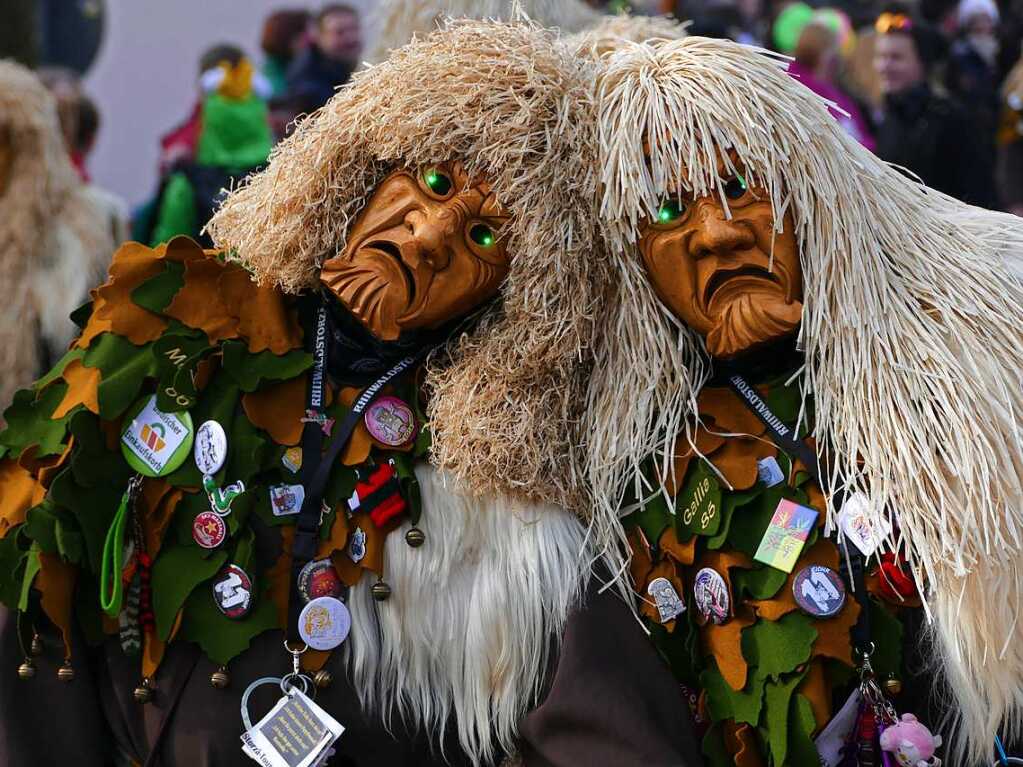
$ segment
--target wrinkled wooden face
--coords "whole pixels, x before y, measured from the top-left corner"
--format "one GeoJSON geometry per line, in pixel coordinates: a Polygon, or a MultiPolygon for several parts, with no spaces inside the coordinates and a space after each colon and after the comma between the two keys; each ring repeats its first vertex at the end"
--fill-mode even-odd
{"type": "Polygon", "coordinates": [[[413,171],[397,170],[381,181],[352,226],[344,252],[323,264],[321,280],[374,336],[383,340],[395,340],[402,331],[438,327],[450,320],[465,315],[495,295],[509,270],[509,254],[499,232],[509,218],[484,180],[469,179],[460,162],[446,162],[413,171]]]}
{"type": "Polygon", "coordinates": [[[13,142],[10,129],[6,126],[0,126],[0,197],[5,193],[9,182],[13,160],[13,142]]]}
{"type": "Polygon", "coordinates": [[[798,328],[802,309],[802,275],[792,217],[786,213],[783,232],[775,234],[773,209],[764,189],[749,188],[741,174],[731,175],[723,161],[718,162],[728,210],[716,191],[697,199],[673,198],[662,202],[655,220],[645,221],[640,228],[639,246],[651,285],[668,309],[703,338],[712,357],[730,358],[790,334],[798,328]]]}

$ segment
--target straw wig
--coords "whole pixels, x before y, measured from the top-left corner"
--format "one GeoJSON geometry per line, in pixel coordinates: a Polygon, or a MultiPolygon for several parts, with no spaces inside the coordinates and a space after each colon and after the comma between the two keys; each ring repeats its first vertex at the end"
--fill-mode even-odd
{"type": "Polygon", "coordinates": [[[731,148],[751,185],[766,188],[778,223],[791,212],[802,259],[805,301],[798,343],[805,353],[804,396],[814,396],[817,442],[828,446],[834,484],[841,475],[847,490],[865,492],[876,515],[890,514],[899,525],[888,544],[905,551],[931,612],[935,649],[957,701],[961,737],[951,740],[976,762],[988,757],[996,731],[1018,736],[1023,725],[1023,631],[1020,624],[1023,533],[1023,437],[1019,431],[1023,401],[1023,288],[1003,265],[1023,254],[1023,219],[970,207],[914,182],[861,148],[828,114],[826,103],[787,74],[784,59],[732,42],[693,37],[655,47],[628,45],[605,61],[598,88],[603,215],[621,275],[616,314],[608,317],[589,396],[590,478],[603,505],[617,508],[626,487],[639,485],[638,462],[653,452],[666,468],[676,434],[693,435],[695,400],[710,365],[701,341],[663,309],[648,284],[634,243],[641,219],[655,215],[662,198],[680,193],[724,195],[717,169],[718,151],[731,148]]]}
{"type": "Polygon", "coordinates": [[[233,193],[208,226],[219,245],[233,250],[261,283],[274,283],[290,293],[316,286],[321,263],[344,249],[347,229],[379,181],[393,168],[461,158],[470,176],[485,177],[512,218],[502,229],[513,261],[499,301],[487,310],[474,333],[453,341],[428,372],[433,461],[478,494],[496,491],[568,505],[576,501],[582,482],[571,429],[581,415],[596,305],[606,293],[610,270],[593,233],[595,189],[593,79],[587,63],[567,54],[550,33],[525,24],[463,21],[394,52],[389,60],[362,72],[273,151],[268,168],[233,193]]]}
{"type": "Polygon", "coordinates": [[[652,16],[634,15],[622,13],[612,16],[606,16],[597,24],[567,37],[565,42],[571,46],[581,55],[588,55],[594,58],[601,58],[609,55],[615,51],[625,42],[658,44],[664,41],[684,38],[689,22],[680,22],[670,16],[652,16]]]}

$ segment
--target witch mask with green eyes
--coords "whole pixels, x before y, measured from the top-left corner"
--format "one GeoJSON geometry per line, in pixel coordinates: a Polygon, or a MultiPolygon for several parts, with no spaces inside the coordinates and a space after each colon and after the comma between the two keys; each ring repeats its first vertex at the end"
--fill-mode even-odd
{"type": "Polygon", "coordinates": [[[460,162],[447,162],[418,169],[402,169],[392,172],[378,185],[353,223],[343,252],[323,264],[320,279],[377,339],[394,340],[404,331],[437,328],[450,320],[465,315],[495,295],[509,269],[509,256],[499,231],[508,217],[485,181],[468,176],[460,162]]]}
{"type": "Polygon", "coordinates": [[[664,199],[655,217],[640,224],[639,246],[650,283],[665,306],[704,339],[709,355],[720,358],[734,357],[789,335],[798,328],[802,310],[802,277],[792,215],[785,215],[781,231],[776,231],[771,201],[764,190],[747,184],[740,169],[736,171],[734,155],[729,155],[730,163],[721,158],[718,169],[720,185],[699,196],[688,194],[664,199]]]}

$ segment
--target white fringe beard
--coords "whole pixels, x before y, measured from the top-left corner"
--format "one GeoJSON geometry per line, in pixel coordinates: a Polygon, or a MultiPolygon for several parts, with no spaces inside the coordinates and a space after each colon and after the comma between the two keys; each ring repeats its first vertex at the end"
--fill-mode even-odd
{"type": "Polygon", "coordinates": [[[351,592],[352,636],[345,646],[352,680],[368,713],[382,716],[389,726],[394,714],[429,733],[434,743],[441,744],[446,727],[455,726],[459,743],[476,765],[492,763],[500,749],[511,754],[520,720],[540,696],[552,651],[556,651],[569,611],[581,601],[593,559],[584,525],[569,512],[555,507],[494,496],[475,498],[456,493],[443,474],[425,463],[416,467],[422,499],[421,527],[426,534],[426,544],[415,550],[404,541],[409,522],[386,537],[384,579],[394,590],[385,602],[375,602],[370,592],[374,580],[367,574],[351,592]]]}

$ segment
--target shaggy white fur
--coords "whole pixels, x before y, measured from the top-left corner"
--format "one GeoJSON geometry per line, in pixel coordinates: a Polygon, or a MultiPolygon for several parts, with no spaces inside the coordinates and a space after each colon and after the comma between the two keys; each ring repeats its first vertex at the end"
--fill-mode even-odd
{"type": "Polygon", "coordinates": [[[511,752],[519,721],[540,694],[551,654],[555,651],[570,610],[578,603],[590,574],[585,527],[570,511],[495,495],[476,498],[455,492],[449,477],[424,463],[415,469],[422,493],[423,516],[419,524],[427,534],[426,544],[413,550],[403,540],[410,523],[386,537],[384,579],[394,590],[387,602],[375,602],[370,593],[372,581],[364,577],[349,597],[354,627],[345,648],[353,680],[366,708],[390,721],[395,714],[437,736],[453,725],[461,745],[477,764],[492,763],[497,746],[511,752]]]}

